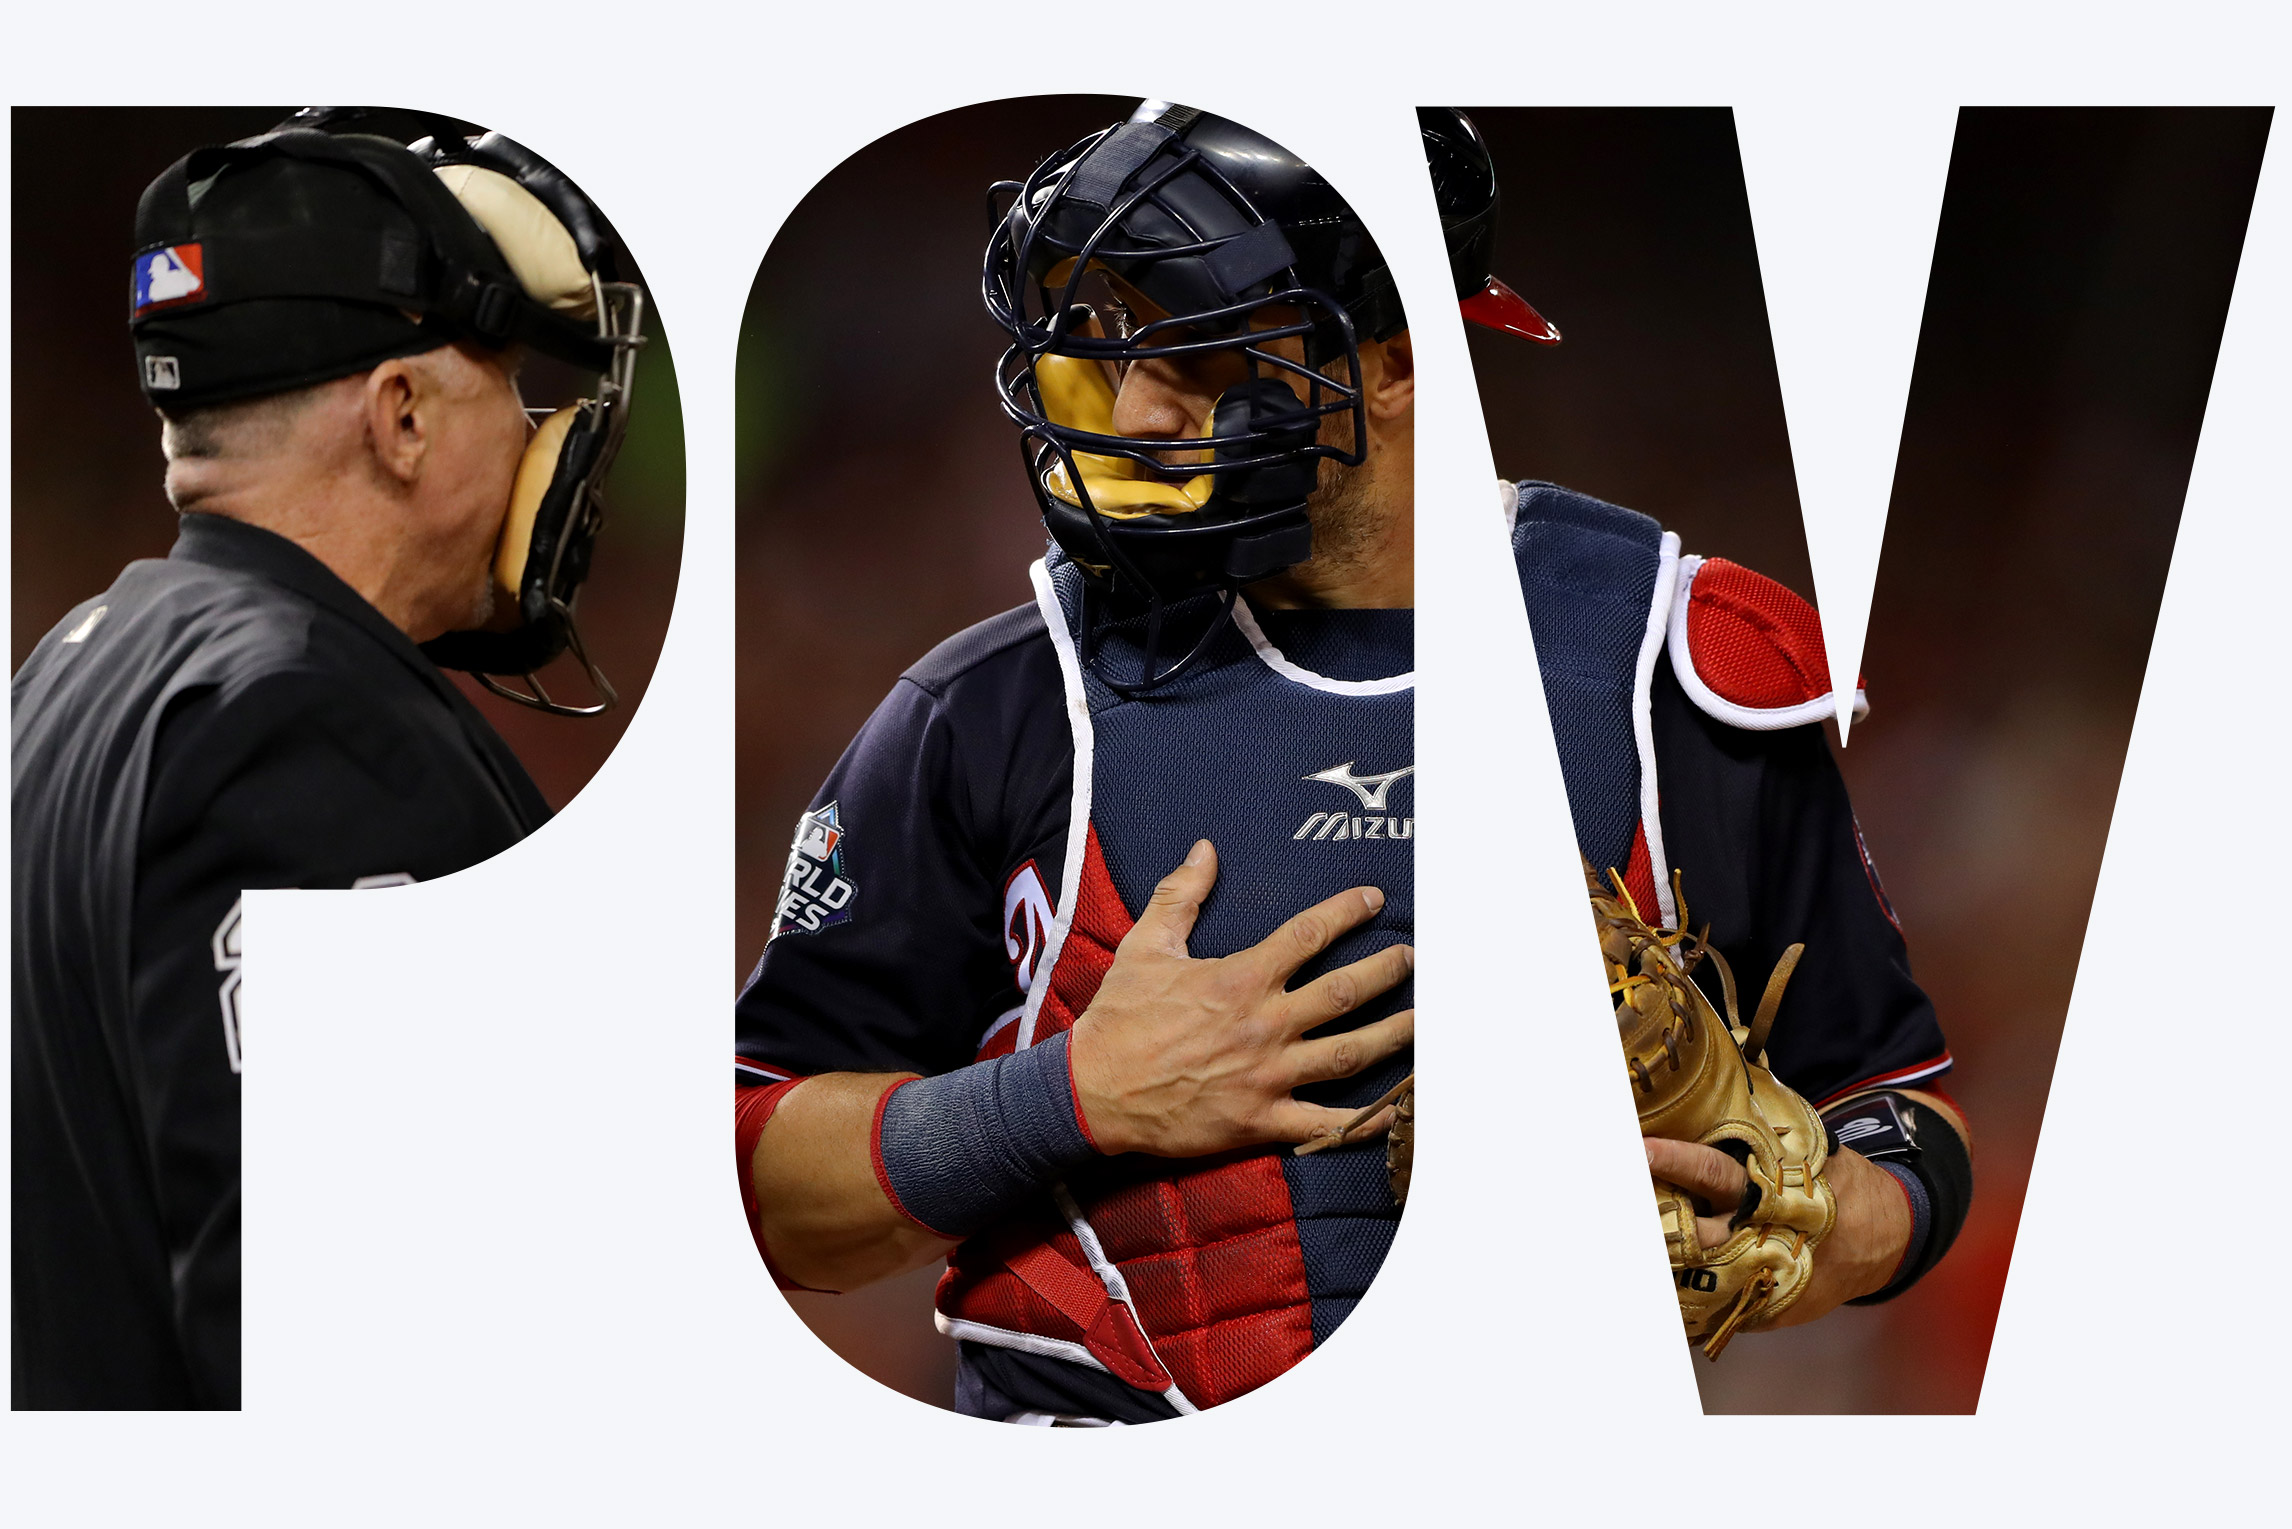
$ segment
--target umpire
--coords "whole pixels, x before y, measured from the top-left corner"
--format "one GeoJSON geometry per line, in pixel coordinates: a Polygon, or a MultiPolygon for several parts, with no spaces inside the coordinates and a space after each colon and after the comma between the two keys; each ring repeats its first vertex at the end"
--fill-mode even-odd
{"type": "Polygon", "coordinates": [[[237,1408],[240,1400],[240,890],[381,886],[445,876],[511,846],[547,819],[544,799],[507,746],[436,665],[525,674],[577,640],[570,611],[599,517],[595,487],[619,439],[642,296],[611,278],[601,221],[564,178],[507,139],[442,136],[408,146],[305,113],[277,132],[189,154],[146,189],[137,212],[130,320],[144,392],[157,411],[179,537],[166,560],[136,562],[44,636],[13,682],[13,1405],[18,1408],[237,1408]],[[526,352],[542,351],[598,375],[597,394],[533,430],[518,390],[526,352]]]}

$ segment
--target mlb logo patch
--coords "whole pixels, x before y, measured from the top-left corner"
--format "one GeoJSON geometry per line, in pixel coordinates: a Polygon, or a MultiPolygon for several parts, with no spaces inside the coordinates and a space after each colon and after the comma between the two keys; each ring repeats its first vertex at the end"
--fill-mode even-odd
{"type": "Polygon", "coordinates": [[[206,296],[203,272],[203,249],[199,243],[166,246],[136,255],[132,273],[132,314],[137,317],[155,310],[197,302],[206,296]]]}
{"type": "Polygon", "coordinates": [[[846,830],[841,821],[839,803],[832,802],[802,815],[791,845],[771,940],[789,933],[810,933],[852,920],[856,885],[846,873],[846,830]]]}

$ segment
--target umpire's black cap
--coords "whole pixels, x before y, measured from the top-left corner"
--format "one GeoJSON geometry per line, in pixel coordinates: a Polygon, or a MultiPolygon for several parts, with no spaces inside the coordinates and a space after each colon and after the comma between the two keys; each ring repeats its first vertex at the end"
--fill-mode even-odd
{"type": "Polygon", "coordinates": [[[602,369],[609,353],[529,299],[495,244],[421,156],[391,139],[360,133],[329,133],[291,124],[282,130],[189,153],[150,184],[137,206],[130,320],[143,391],[154,406],[190,409],[323,382],[463,338],[497,347],[518,341],[602,369]]]}

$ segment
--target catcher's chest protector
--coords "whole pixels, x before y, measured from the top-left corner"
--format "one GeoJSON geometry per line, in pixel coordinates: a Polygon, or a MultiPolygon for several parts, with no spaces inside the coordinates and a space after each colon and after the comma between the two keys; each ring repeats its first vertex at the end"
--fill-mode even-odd
{"type": "MultiPolygon", "coordinates": [[[[1059,651],[1077,752],[1069,879],[1022,1020],[1001,1033],[1027,1046],[1069,1027],[1090,1002],[1136,912],[1199,837],[1217,846],[1221,876],[1188,943],[1194,957],[1220,957],[1258,942],[1296,912],[1358,884],[1383,888],[1384,910],[1297,974],[1296,983],[1413,937],[1413,675],[1332,680],[1269,645],[1244,607],[1193,673],[1142,698],[1125,701],[1080,667],[1079,572],[1057,555],[1034,570],[1039,600],[1059,651]]],[[[954,1336],[1094,1365],[1189,1412],[1247,1392],[1282,1374],[1341,1322],[1376,1274],[1398,1223],[1379,1141],[1297,1157],[1280,1147],[1185,1161],[1133,1156],[1099,1161],[1042,1205],[1039,1214],[975,1237],[958,1248],[939,1290],[940,1328],[954,1336]]],[[[1407,1075],[1414,1058],[1408,1051],[1357,1078],[1301,1092],[1318,1103],[1365,1106],[1407,1075]]],[[[1116,632],[1102,638],[1103,672],[1135,674],[1138,649],[1116,632]]],[[[1412,1003],[1407,982],[1349,1017],[1362,1024],[1412,1003]]],[[[1337,613],[1393,626],[1402,613],[1337,613]]]]}

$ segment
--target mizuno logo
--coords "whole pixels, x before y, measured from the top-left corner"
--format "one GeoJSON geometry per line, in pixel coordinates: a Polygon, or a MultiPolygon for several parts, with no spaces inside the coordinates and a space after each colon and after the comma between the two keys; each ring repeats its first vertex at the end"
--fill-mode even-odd
{"type": "Polygon", "coordinates": [[[1348,762],[1304,776],[1303,780],[1343,787],[1354,794],[1366,815],[1352,815],[1342,812],[1313,812],[1292,836],[1295,840],[1323,841],[1377,839],[1397,841],[1414,838],[1414,816],[1387,816],[1388,798],[1394,783],[1415,773],[1413,765],[1377,775],[1355,774],[1355,761],[1348,762]]]}
{"type": "Polygon", "coordinates": [[[1353,760],[1342,764],[1302,777],[1306,780],[1327,783],[1351,790],[1360,801],[1365,811],[1383,812],[1387,805],[1387,797],[1393,783],[1414,773],[1413,765],[1379,775],[1355,775],[1353,760]]]}

